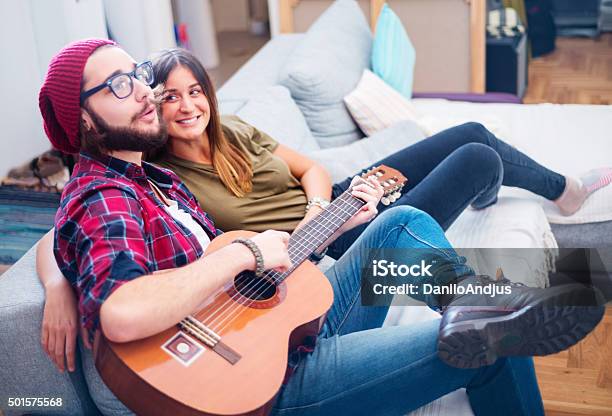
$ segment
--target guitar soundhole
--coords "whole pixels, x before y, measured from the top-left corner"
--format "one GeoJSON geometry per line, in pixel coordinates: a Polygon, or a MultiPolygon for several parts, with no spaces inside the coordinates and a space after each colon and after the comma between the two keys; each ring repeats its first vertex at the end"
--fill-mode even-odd
{"type": "Polygon", "coordinates": [[[253,272],[248,271],[240,274],[234,279],[234,287],[243,297],[256,301],[263,301],[271,299],[276,295],[277,287],[274,283],[264,278],[257,278],[253,272]]]}

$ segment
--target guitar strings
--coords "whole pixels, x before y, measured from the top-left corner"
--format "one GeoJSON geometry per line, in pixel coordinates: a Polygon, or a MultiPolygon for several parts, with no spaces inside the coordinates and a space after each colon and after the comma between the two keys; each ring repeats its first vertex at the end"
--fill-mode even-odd
{"type": "MultiPolygon", "coordinates": [[[[243,294],[238,292],[233,295],[207,317],[205,324],[212,329],[212,325],[218,326],[222,324],[228,319],[234,319],[240,315],[230,316],[237,310],[244,310],[240,304],[236,305],[232,302],[241,296],[248,297],[256,297],[265,292],[266,280],[261,280],[254,280],[243,289],[243,294]],[[231,308],[224,308],[229,302],[231,308]],[[235,306],[233,311],[231,306],[235,306]],[[262,288],[261,292],[257,293],[262,288]]],[[[314,241],[317,245],[312,246],[313,241],[306,239],[305,242],[294,239],[290,254],[293,254],[297,261],[295,265],[289,270],[283,274],[269,270],[266,274],[265,277],[273,281],[278,285],[282,281],[299,266],[304,259],[300,259],[299,256],[311,252],[323,243],[328,237],[321,241],[321,235],[315,235],[311,234],[315,227],[309,223],[296,232],[295,236],[314,237],[314,241]]],[[[336,204],[329,210],[323,212],[321,218],[317,217],[312,221],[319,225],[323,225],[326,229],[335,231],[342,225],[334,223],[335,220],[345,221],[355,213],[343,210],[341,204],[336,204]],[[334,207],[341,214],[345,214],[349,217],[339,216],[334,211],[334,207]]],[[[340,202],[348,202],[352,208],[360,208],[364,203],[356,199],[347,191],[336,199],[340,202]],[[358,206],[352,205],[356,202],[358,206]]],[[[252,300],[246,304],[247,308],[257,300],[252,300]]],[[[207,310],[203,310],[196,315],[200,315],[207,310]]]]}
{"type": "MultiPolygon", "coordinates": [[[[221,331],[230,323],[243,313],[247,309],[237,305],[232,311],[229,307],[230,313],[221,321],[215,325],[224,325],[218,330],[221,331]],[[237,315],[233,313],[237,311],[237,315]],[[222,323],[228,321],[224,324],[222,323]],[[234,316],[231,315],[234,314],[234,316]]],[[[288,271],[284,273],[280,276],[279,283],[286,279],[301,263],[297,264],[288,271]]],[[[313,250],[303,245],[296,254],[307,254],[313,250]],[[301,250],[306,249],[308,250],[301,250]]],[[[247,307],[253,304],[256,300],[252,300],[246,304],[247,307]]],[[[349,218],[355,213],[349,213],[345,211],[343,213],[349,214],[347,218],[349,218]]],[[[352,208],[360,208],[364,203],[358,206],[352,208]]],[[[263,291],[259,294],[255,293],[255,297],[264,292],[263,291]]],[[[249,296],[253,296],[253,293],[250,293],[249,296]]],[[[252,292],[256,291],[255,288],[252,292]]],[[[305,257],[302,261],[306,259],[305,257]]],[[[346,219],[340,218],[344,220],[346,219]]],[[[337,228],[339,228],[340,224],[337,228]]]]}
{"type": "MultiPolygon", "coordinates": [[[[342,217],[338,217],[334,211],[334,208],[342,208],[335,204],[331,209],[323,213],[318,224],[324,225],[329,229],[325,223],[331,223],[332,228],[335,224],[333,222],[334,220],[343,219],[342,217]]],[[[232,301],[241,296],[245,296],[237,293],[231,297],[222,305],[210,315],[209,315],[206,320],[211,325],[219,318],[215,316],[220,312],[225,312],[224,307],[227,303],[232,303],[232,301]],[[212,322],[211,320],[214,316],[215,318],[212,322]]],[[[267,284],[262,280],[258,281],[254,280],[251,284],[243,289],[243,292],[246,292],[246,296],[251,296],[267,284]]],[[[292,240],[296,244],[291,247],[293,255],[298,256],[305,253],[304,249],[312,251],[313,247],[309,247],[300,241],[292,240]]],[[[270,278],[277,284],[281,282],[284,277],[280,274],[271,270],[267,272],[265,277],[270,278]],[[279,276],[278,278],[274,276],[279,276]]],[[[309,231],[314,231],[312,225],[307,224],[296,233],[296,236],[301,236],[298,234],[309,234],[309,231]]],[[[346,195],[344,194],[337,198],[341,202],[345,202],[347,195],[350,199],[354,199],[347,191],[346,195]]],[[[321,239],[321,235],[315,236],[316,245],[314,249],[325,241],[316,241],[321,239]]],[[[295,269],[293,267],[287,274],[287,275],[295,269]]],[[[306,240],[306,243],[313,243],[311,241],[306,240]]],[[[350,217],[354,213],[348,213],[350,217]]],[[[311,238],[314,235],[310,234],[311,238]]]]}
{"type": "MultiPolygon", "coordinates": [[[[220,326],[233,312],[230,307],[229,315],[223,316],[229,310],[223,306],[239,297],[243,296],[248,298],[254,295],[257,297],[257,293],[261,287],[265,290],[266,285],[266,281],[262,280],[258,281],[254,280],[248,285],[241,292],[237,292],[232,296],[211,315],[209,315],[207,319],[209,327],[216,323],[221,318],[220,326]]],[[[304,260],[299,257],[308,251],[312,251],[313,247],[320,245],[323,241],[320,234],[314,238],[316,245],[311,244],[314,241],[307,240],[303,243],[294,239],[291,241],[295,243],[290,248],[290,255],[292,255],[296,267],[304,260]]],[[[271,270],[266,273],[265,277],[274,282],[277,286],[283,279],[283,275],[277,272],[271,270]]],[[[306,236],[312,239],[313,235],[310,232],[312,227],[304,227],[304,231],[300,232],[298,236],[306,236]]],[[[323,225],[325,221],[313,220],[318,224],[323,225]]],[[[296,268],[294,267],[286,272],[287,276],[296,268]]],[[[324,216],[321,220],[327,220],[324,216]]],[[[236,282],[240,282],[237,278],[236,282]]],[[[235,305],[239,309],[239,305],[235,305]]],[[[253,303],[254,299],[249,305],[253,303]]]]}
{"type": "MultiPolygon", "coordinates": [[[[357,209],[361,208],[365,203],[351,195],[348,190],[340,196],[337,200],[339,200],[345,196],[345,194],[348,195],[349,199],[348,201],[350,206],[357,209]],[[353,206],[353,203],[357,203],[357,206],[353,206]]],[[[279,275],[279,280],[274,279],[277,283],[281,282],[289,276],[306,258],[305,258],[296,263],[296,265],[289,270],[283,274],[278,274],[277,272],[269,273],[272,275],[279,275]]],[[[241,308],[238,304],[234,309],[239,311],[238,314],[233,317],[218,331],[221,332],[227,325],[238,317],[242,313],[247,309],[245,308],[241,308]]],[[[340,204],[336,204],[340,211],[343,213],[349,214],[347,218],[340,217],[341,221],[345,222],[353,216],[357,211],[353,212],[348,212],[344,210],[340,204]]],[[[301,248],[308,249],[303,253],[300,251],[296,254],[301,254],[305,254],[309,252],[312,253],[313,248],[302,245],[301,248]]],[[[330,214],[330,217],[336,215],[331,209],[324,211],[330,214]]],[[[296,234],[303,230],[307,228],[310,223],[308,223],[302,228],[296,232],[296,234]]],[[[260,285],[256,285],[253,291],[255,291],[257,287],[265,286],[265,282],[260,285]]],[[[230,308],[230,313],[228,317],[224,318],[222,322],[229,318],[233,312],[230,308]]],[[[323,240],[316,245],[314,248],[315,249],[326,240],[323,240]]],[[[332,233],[336,231],[341,225],[335,224],[332,222],[333,226],[339,225],[332,233]]],[[[256,301],[252,300],[251,302],[246,305],[248,307],[256,301]]],[[[323,215],[322,219],[329,219],[333,220],[335,218],[327,218],[323,215]]],[[[229,299],[225,302],[231,302],[231,299],[229,299]]],[[[241,294],[237,293],[237,297],[241,294]]],[[[260,294],[264,292],[262,291],[260,294]]]]}
{"type": "MultiPolygon", "coordinates": [[[[261,287],[265,285],[265,281],[257,281],[253,280],[250,284],[243,288],[243,292],[248,296],[253,294],[261,287]]],[[[224,312],[223,308],[227,303],[231,303],[231,301],[241,296],[240,293],[236,293],[215,311],[207,317],[207,321],[213,323],[215,322],[210,320],[214,317],[216,321],[215,315],[219,312],[224,312]]],[[[310,229],[314,226],[304,226],[299,232],[292,236],[293,240],[291,242],[296,243],[295,236],[299,237],[304,234],[309,235],[312,239],[313,235],[309,233],[310,229]],[[305,229],[306,233],[302,231],[300,231],[305,229]]],[[[282,277],[276,272],[270,270],[266,272],[265,277],[277,283],[279,283],[282,277]]],[[[299,254],[299,249],[308,247],[298,241],[297,244],[292,245],[291,250],[293,254],[299,254]],[[294,252],[298,249],[298,253],[294,252]]],[[[236,283],[240,283],[249,277],[243,275],[236,278],[236,283]]],[[[319,222],[319,216],[312,220],[317,222],[317,224],[322,224],[326,219],[324,215],[322,218],[323,222],[319,222]]],[[[315,236],[315,240],[323,240],[319,237],[315,236]]],[[[234,282],[230,282],[227,286],[231,286],[234,282]]],[[[318,246],[323,241],[317,241],[318,246]]],[[[306,243],[313,243],[307,240],[306,243]]],[[[201,312],[207,312],[205,309],[201,312]]]]}
{"type": "MultiPolygon", "coordinates": [[[[228,308],[230,311],[228,315],[220,322],[216,324],[217,326],[223,324],[217,331],[221,331],[225,329],[227,325],[233,321],[247,309],[236,304],[236,307],[231,310],[231,308],[228,308]]],[[[282,275],[280,281],[281,281],[288,277],[298,265],[282,275]]],[[[298,254],[306,254],[312,250],[308,250],[304,251],[300,249],[298,254]]],[[[246,304],[247,307],[254,303],[256,300],[252,300],[246,304]]],[[[249,296],[253,296],[250,293],[249,296]]]]}
{"type": "MultiPolygon", "coordinates": [[[[278,282],[283,280],[289,276],[292,272],[300,264],[305,260],[305,258],[297,262],[297,266],[292,268],[283,275],[280,275],[276,272],[270,273],[266,276],[268,277],[272,277],[272,280],[278,283],[278,282]],[[274,275],[278,275],[279,277],[278,279],[274,278],[274,275]]],[[[264,288],[262,292],[265,291],[265,281],[262,280],[261,284],[255,286],[251,288],[247,287],[245,289],[250,289],[251,293],[249,293],[245,296],[252,296],[252,293],[255,292],[261,287],[263,286],[264,288]]],[[[359,208],[364,205],[363,201],[361,201],[349,195],[350,197],[349,201],[351,202],[357,201],[358,207],[352,206],[352,203],[350,205],[354,208],[360,209],[359,208]]],[[[355,212],[348,212],[348,216],[347,218],[341,218],[341,220],[345,221],[349,219],[354,213],[355,212]]],[[[231,302],[232,299],[235,299],[235,297],[240,296],[240,293],[236,293],[236,296],[233,296],[225,302],[231,302]]],[[[302,245],[301,249],[302,248],[305,248],[309,250],[306,250],[312,252],[313,248],[302,245]]],[[[306,230],[306,234],[310,228],[313,228],[311,227],[306,227],[306,226],[301,229],[297,231],[306,230]]],[[[233,311],[230,310],[229,316],[228,316],[221,321],[222,322],[229,318],[229,317],[233,311]]],[[[215,313],[216,314],[219,309],[220,309],[222,314],[226,310],[223,310],[223,304],[222,307],[217,310],[215,313]]],[[[240,308],[237,304],[235,308],[241,310],[239,311],[243,311],[246,309],[242,308],[240,308]]],[[[324,242],[324,240],[318,242],[316,246],[314,248],[318,247],[318,246],[324,242]]],[[[342,210],[342,205],[337,206],[342,211],[346,213],[347,213],[346,211],[342,210]]],[[[249,306],[257,300],[252,300],[251,302],[246,305],[249,306]]],[[[324,216],[323,219],[327,219],[324,216]]],[[[216,321],[219,318],[215,318],[216,321]]],[[[298,244],[298,249],[300,248],[298,244]]],[[[206,311],[201,311],[202,313],[206,311]]],[[[297,253],[300,254],[304,254],[302,253],[297,253]]],[[[226,326],[224,325],[223,329],[226,326]]],[[[341,195],[341,197],[343,196],[345,195],[341,195]]],[[[235,316],[237,317],[239,314],[235,316]]]]}
{"type": "MultiPolygon", "coordinates": [[[[295,243],[290,249],[293,254],[301,254],[300,252],[294,253],[296,248],[299,249],[306,249],[311,250],[316,247],[320,245],[324,241],[320,235],[314,235],[309,233],[313,227],[312,225],[308,226],[305,226],[296,232],[292,237],[293,238],[291,242],[295,243]],[[295,237],[303,237],[297,234],[309,234],[310,237],[315,237],[311,240],[321,240],[316,242],[316,243],[313,247],[309,247],[300,242],[295,240],[295,237]]],[[[277,283],[281,282],[282,277],[279,273],[272,270],[266,271],[267,277],[271,278],[277,283]],[[279,278],[274,278],[274,274],[280,276],[279,278]]],[[[324,221],[330,222],[329,220],[339,219],[337,218],[327,218],[324,216],[320,217],[324,221]]],[[[319,217],[312,220],[319,225],[326,225],[322,222],[319,222],[319,217]]],[[[306,243],[311,243],[313,242],[307,239],[306,243]]],[[[327,212],[327,214],[335,214],[332,212],[327,212]]],[[[348,214],[352,216],[352,213],[348,214]]],[[[248,287],[244,289],[249,289],[248,287]]]]}

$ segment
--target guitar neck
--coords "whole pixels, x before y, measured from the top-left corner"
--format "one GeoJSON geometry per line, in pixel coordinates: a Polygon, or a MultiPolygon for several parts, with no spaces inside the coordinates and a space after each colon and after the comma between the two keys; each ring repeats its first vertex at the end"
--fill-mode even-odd
{"type": "MultiPolygon", "coordinates": [[[[266,275],[278,282],[285,279],[318,248],[326,241],[363,206],[365,202],[353,196],[350,189],[344,192],[325,209],[306,224],[292,234],[289,241],[288,248],[289,256],[293,265],[287,272],[281,273],[271,270],[267,271],[266,275]]],[[[381,202],[386,205],[395,201],[400,196],[400,192],[407,179],[397,170],[384,165],[381,165],[370,169],[361,176],[362,179],[366,177],[371,180],[376,180],[383,188],[383,196],[381,202]]]]}
{"type": "Polygon", "coordinates": [[[327,240],[345,223],[364,205],[364,202],[352,196],[349,191],[346,191],[337,198],[325,209],[306,224],[291,235],[289,242],[289,255],[295,268],[309,257],[317,248],[327,240]]]}

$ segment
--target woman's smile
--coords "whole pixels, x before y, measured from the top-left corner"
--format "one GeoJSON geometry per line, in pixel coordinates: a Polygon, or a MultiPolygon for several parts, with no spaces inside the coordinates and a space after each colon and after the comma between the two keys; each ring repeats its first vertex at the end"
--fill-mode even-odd
{"type": "Polygon", "coordinates": [[[176,120],[176,123],[186,126],[192,126],[200,119],[202,115],[198,115],[187,118],[184,118],[176,120]]]}

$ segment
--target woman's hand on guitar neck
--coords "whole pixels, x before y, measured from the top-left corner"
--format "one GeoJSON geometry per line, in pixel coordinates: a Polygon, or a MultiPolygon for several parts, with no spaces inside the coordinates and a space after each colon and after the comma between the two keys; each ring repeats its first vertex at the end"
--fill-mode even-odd
{"type": "MultiPolygon", "coordinates": [[[[264,268],[267,270],[272,269],[280,273],[287,271],[292,265],[288,252],[288,246],[290,235],[286,232],[272,230],[268,230],[251,237],[251,239],[258,247],[261,252],[264,262],[264,268]]],[[[253,258],[251,270],[255,270],[255,260],[251,252],[245,246],[245,250],[249,251],[249,255],[253,258]]]]}
{"type": "Polygon", "coordinates": [[[339,235],[353,228],[370,221],[373,220],[378,213],[377,207],[384,193],[383,186],[375,179],[356,177],[351,182],[351,192],[353,196],[360,199],[365,202],[365,203],[357,213],[339,228],[338,234],[339,235]]]}
{"type": "MultiPolygon", "coordinates": [[[[378,212],[376,207],[384,194],[383,188],[376,179],[364,179],[360,177],[355,177],[352,181],[350,187],[352,187],[352,195],[366,202],[360,209],[329,238],[316,250],[320,253],[340,236],[345,232],[364,223],[368,222],[375,218],[378,212]]],[[[303,220],[298,227],[302,226],[307,221],[303,220]]]]}

